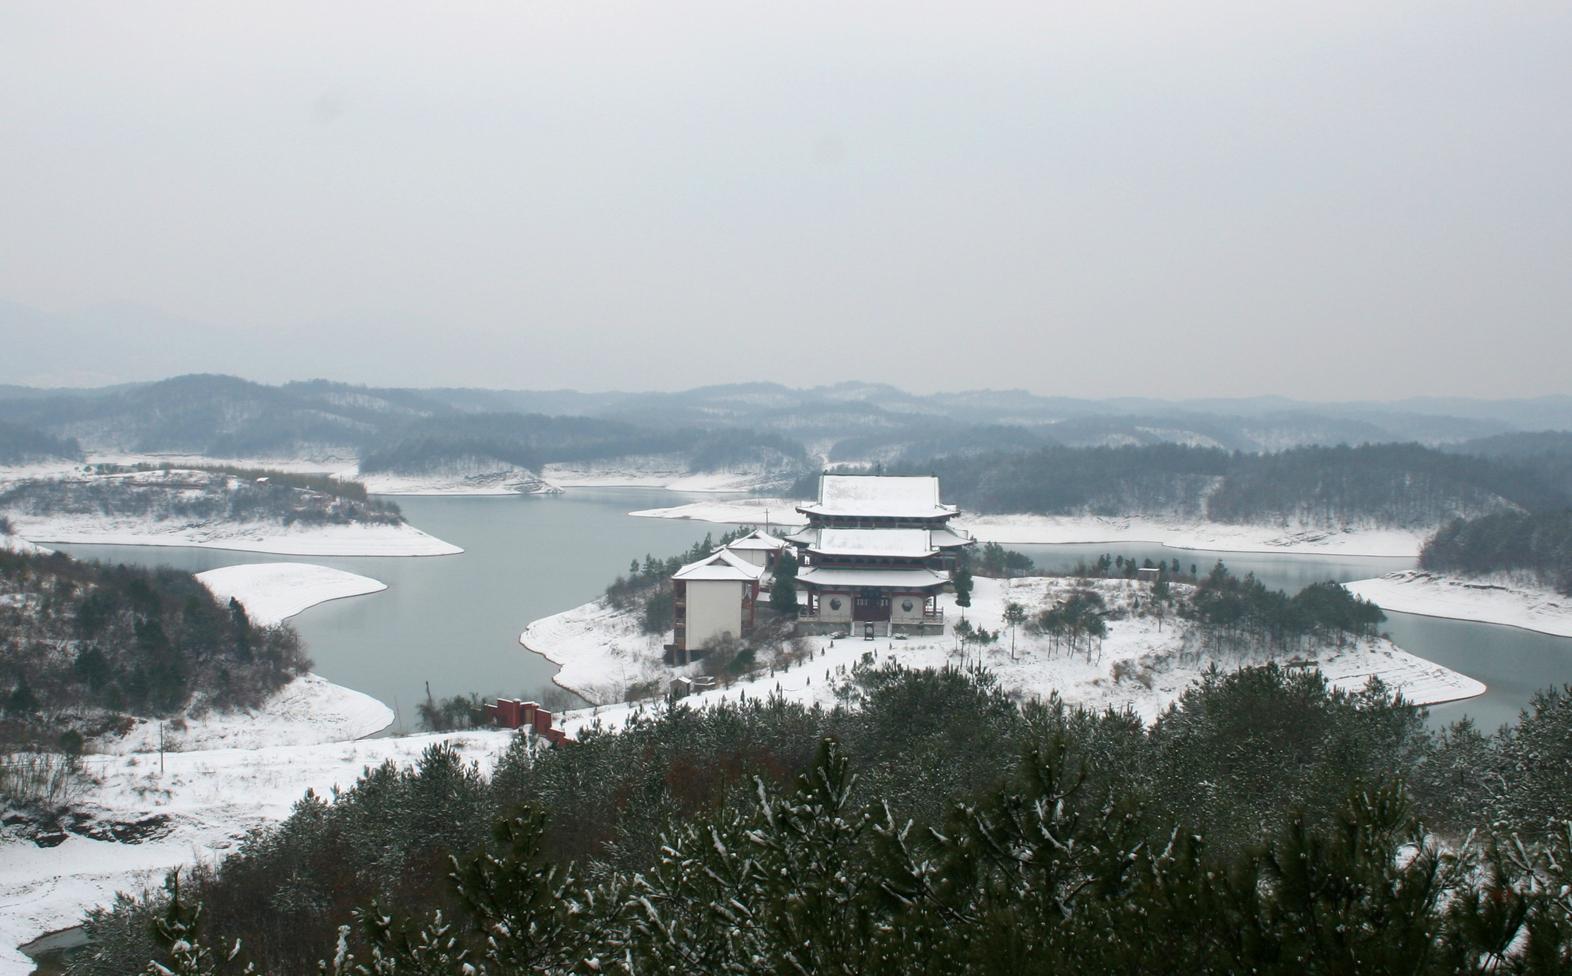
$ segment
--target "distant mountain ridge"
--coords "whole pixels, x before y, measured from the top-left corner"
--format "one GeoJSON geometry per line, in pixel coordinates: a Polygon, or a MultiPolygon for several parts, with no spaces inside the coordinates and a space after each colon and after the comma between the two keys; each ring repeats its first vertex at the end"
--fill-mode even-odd
{"type": "Polygon", "coordinates": [[[988,450],[1030,450],[1049,445],[1072,447],[1174,444],[1256,453],[1310,446],[1398,442],[1457,447],[1535,430],[1572,429],[1572,396],[1493,401],[1443,398],[1386,402],[1308,403],[1277,397],[1172,401],[1130,396],[1097,400],[1043,396],[1016,389],[914,394],[884,383],[844,383],[801,389],[770,382],[715,385],[668,393],[376,388],[315,379],[272,386],[223,375],[192,374],[152,383],[92,389],[0,388],[0,420],[60,439],[74,439],[87,451],[183,452],[225,457],[371,456],[385,463],[441,464],[445,456],[474,457],[478,436],[500,463],[571,461],[664,451],[699,452],[708,432],[729,431],[734,451],[740,436],[758,448],[848,462],[905,461],[988,450]]]}

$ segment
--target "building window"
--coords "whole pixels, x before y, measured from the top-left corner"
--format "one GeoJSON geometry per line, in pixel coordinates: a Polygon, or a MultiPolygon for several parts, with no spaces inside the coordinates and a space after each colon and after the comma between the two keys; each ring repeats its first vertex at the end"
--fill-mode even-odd
{"type": "Polygon", "coordinates": [[[833,611],[839,611],[842,606],[842,601],[838,598],[833,598],[829,601],[830,609],[833,611]]]}
{"type": "Polygon", "coordinates": [[[909,613],[913,610],[914,604],[912,600],[906,599],[901,603],[902,610],[909,613]]]}

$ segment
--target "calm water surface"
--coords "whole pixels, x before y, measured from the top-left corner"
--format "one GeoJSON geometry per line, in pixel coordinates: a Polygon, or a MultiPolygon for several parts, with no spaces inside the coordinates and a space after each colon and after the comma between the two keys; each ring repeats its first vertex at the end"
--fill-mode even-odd
{"type": "Polygon", "coordinates": [[[396,499],[410,523],[466,550],[460,555],[425,557],[301,557],[181,547],[62,545],[54,547],[80,558],[169,566],[193,572],[242,563],[299,561],[317,563],[378,579],[389,586],[384,592],[324,603],[290,619],[306,642],[318,674],[396,706],[407,727],[428,680],[433,694],[531,695],[549,688],[556,666],[519,646],[518,636],[528,622],[589,601],[636,557],[673,554],[726,527],[702,522],[627,517],[627,511],[693,500],[673,493],[636,489],[585,489],[558,496],[400,497],[396,499]]]}
{"type": "MultiPolygon", "coordinates": [[[[549,687],[555,667],[517,644],[518,634],[530,621],[589,601],[635,557],[670,555],[728,527],[691,521],[629,518],[628,510],[681,503],[691,496],[648,489],[576,489],[562,496],[406,497],[396,498],[411,523],[466,550],[462,555],[439,557],[295,557],[190,548],[63,545],[57,547],[77,557],[176,567],[195,572],[239,563],[309,561],[376,578],[390,587],[381,593],[322,604],[293,618],[321,675],[397,706],[402,723],[409,726],[428,681],[434,694],[535,695],[549,687]]],[[[1481,698],[1432,708],[1433,722],[1451,722],[1467,714],[1488,730],[1513,719],[1535,689],[1572,680],[1572,641],[1503,627],[1391,613],[1386,628],[1400,647],[1484,681],[1491,690],[1481,698]]],[[[1207,570],[1220,559],[1236,574],[1251,572],[1268,586],[1293,592],[1315,581],[1364,579],[1413,566],[1412,559],[1205,552],[1130,544],[1016,545],[1044,569],[1063,572],[1105,553],[1207,570]]]]}

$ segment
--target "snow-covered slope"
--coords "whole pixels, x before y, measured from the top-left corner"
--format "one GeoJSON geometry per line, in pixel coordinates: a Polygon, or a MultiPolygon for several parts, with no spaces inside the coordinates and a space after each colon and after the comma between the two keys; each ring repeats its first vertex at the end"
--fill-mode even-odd
{"type": "MultiPolygon", "coordinates": [[[[911,667],[939,667],[979,661],[996,674],[1006,689],[1037,697],[1056,691],[1068,702],[1098,708],[1128,706],[1150,721],[1214,662],[1225,669],[1262,661],[1204,654],[1187,639],[1187,624],[1170,613],[1164,620],[1141,612],[1150,592],[1141,584],[1124,580],[1081,581],[1064,577],[1034,577],[1014,580],[977,579],[967,620],[992,630],[1004,630],[1003,613],[1006,602],[1020,603],[1031,613],[1086,585],[1100,593],[1111,607],[1132,610],[1132,615],[1109,621],[1109,633],[1090,658],[1017,630],[1012,658],[1009,635],[982,651],[971,647],[963,659],[952,635],[868,642],[858,639],[803,638],[813,656],[811,662],[769,675],[769,659],[760,659],[764,674],[707,697],[763,696],[776,692],[804,701],[834,704],[836,686],[865,653],[882,654],[911,667]]],[[[679,672],[661,663],[661,635],[641,634],[635,611],[615,611],[599,601],[531,623],[519,638],[526,647],[563,665],[557,683],[603,705],[598,716],[613,722],[628,709],[620,703],[628,686],[653,680],[662,683],[679,672]]],[[[1317,666],[1338,687],[1358,688],[1374,675],[1415,703],[1431,704],[1476,696],[1487,690],[1482,683],[1402,651],[1386,640],[1373,639],[1316,648],[1291,663],[1317,666]]],[[[962,614],[949,594],[941,599],[950,629],[962,614]]],[[[570,732],[587,718],[570,712],[566,727],[570,732]]]]}
{"type": "Polygon", "coordinates": [[[1344,584],[1348,590],[1390,611],[1459,619],[1506,625],[1563,637],[1572,637],[1572,599],[1547,588],[1510,580],[1473,579],[1452,577],[1414,570],[1344,584]]]}

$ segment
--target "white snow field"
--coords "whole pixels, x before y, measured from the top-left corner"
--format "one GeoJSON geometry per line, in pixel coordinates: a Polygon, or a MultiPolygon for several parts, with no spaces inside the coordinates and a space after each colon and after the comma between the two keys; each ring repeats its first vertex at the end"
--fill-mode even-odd
{"type": "Polygon", "coordinates": [[[1572,637],[1572,599],[1545,587],[1510,579],[1450,577],[1417,570],[1411,570],[1345,583],[1346,589],[1390,611],[1505,625],[1561,637],[1572,637]]]}
{"type": "Polygon", "coordinates": [[[464,550],[406,524],[282,525],[276,522],[237,522],[217,521],[196,523],[126,519],[95,515],[27,516],[11,516],[18,534],[34,542],[160,546],[184,546],[302,556],[432,556],[458,554],[464,550]]]}
{"type": "Polygon", "coordinates": [[[234,598],[239,600],[254,623],[264,626],[274,625],[311,607],[327,601],[387,590],[386,584],[372,578],[310,563],[283,562],[233,565],[199,573],[194,576],[222,603],[234,598]]]}
{"type": "MultiPolygon", "coordinates": [[[[972,645],[962,657],[953,636],[879,640],[804,638],[813,660],[691,698],[695,703],[782,694],[791,699],[828,705],[838,701],[836,687],[865,654],[919,668],[981,662],[996,674],[1004,689],[1039,698],[1055,691],[1070,704],[1132,709],[1150,722],[1215,661],[1224,670],[1264,661],[1206,654],[1188,639],[1186,624],[1171,614],[1165,619],[1139,615],[1109,622],[1109,634],[1090,655],[1053,647],[1047,638],[1016,631],[1014,659],[1003,620],[1005,602],[1020,603],[1031,613],[1081,587],[1096,589],[1112,608],[1147,602],[1147,587],[1134,581],[1032,577],[1013,580],[977,579],[967,619],[990,630],[1005,630],[999,642],[980,651],[972,645]]],[[[629,686],[699,671],[701,663],[674,670],[661,663],[663,635],[641,634],[636,612],[615,611],[598,601],[531,623],[519,637],[524,646],[563,666],[556,682],[600,705],[596,709],[572,711],[563,716],[563,727],[570,733],[597,719],[616,726],[635,706],[620,704],[629,686]]],[[[1415,704],[1432,704],[1483,695],[1487,687],[1476,680],[1407,653],[1382,638],[1316,648],[1280,663],[1317,666],[1338,688],[1357,689],[1374,675],[1415,704]]],[[[950,627],[961,618],[952,594],[940,598],[950,627]]]]}
{"type": "MultiPolygon", "coordinates": [[[[963,515],[950,523],[981,541],[1022,544],[1119,543],[1144,542],[1177,549],[1304,554],[1416,557],[1428,533],[1417,530],[1367,528],[1342,530],[1262,525],[1234,525],[1195,520],[1166,520],[1137,516],[1116,518],[1092,516],[1062,517],[1019,514],[1011,515],[963,515]]],[[[769,523],[779,526],[805,526],[806,518],[795,510],[802,501],[780,498],[742,498],[709,500],[631,512],[632,516],[753,524],[769,523]]]]}

